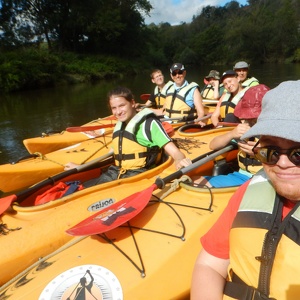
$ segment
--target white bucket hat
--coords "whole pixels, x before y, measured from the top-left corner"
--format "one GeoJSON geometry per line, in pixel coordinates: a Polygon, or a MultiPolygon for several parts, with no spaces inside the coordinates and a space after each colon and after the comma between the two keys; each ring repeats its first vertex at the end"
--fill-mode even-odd
{"type": "Polygon", "coordinates": [[[242,137],[243,139],[261,135],[278,137],[290,140],[296,142],[300,142],[300,80],[295,81],[289,81],[283,82],[273,89],[267,92],[263,98],[262,103],[262,110],[255,125],[248,130],[242,137]]]}

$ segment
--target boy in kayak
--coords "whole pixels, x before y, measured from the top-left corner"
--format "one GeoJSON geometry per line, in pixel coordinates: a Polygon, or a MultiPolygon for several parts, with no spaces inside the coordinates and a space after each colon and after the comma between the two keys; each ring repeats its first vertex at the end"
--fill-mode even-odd
{"type": "MultiPolygon", "coordinates": [[[[221,97],[211,117],[211,121],[215,127],[221,121],[227,121],[233,122],[235,118],[233,114],[235,107],[241,99],[246,91],[249,87],[244,88],[241,83],[236,72],[232,70],[226,70],[222,75],[220,81],[224,86],[226,90],[221,97]]],[[[235,122],[238,122],[237,118],[235,122]]]]}
{"type": "MultiPolygon", "coordinates": [[[[159,159],[162,149],[173,158],[177,170],[191,164],[191,160],[187,158],[175,145],[165,131],[161,123],[150,109],[146,108],[139,112],[136,111],[134,98],[130,90],[124,87],[119,87],[109,92],[108,97],[112,113],[116,117],[118,121],[114,128],[113,137],[113,148],[115,161],[115,165],[110,166],[107,171],[98,178],[90,180],[84,183],[84,187],[88,187],[118,179],[130,177],[141,173],[152,167],[157,163],[159,163],[159,159]]],[[[75,163],[69,163],[65,165],[65,170],[76,167],[75,163]]]]}
{"type": "Polygon", "coordinates": [[[257,300],[274,299],[286,300],[299,298],[300,256],[300,140],[300,115],[296,112],[300,110],[299,94],[300,80],[284,82],[265,94],[262,104],[262,111],[256,124],[243,135],[243,139],[260,136],[259,144],[254,145],[253,150],[256,158],[262,162],[263,169],[235,192],[224,211],[212,228],[200,239],[203,247],[197,259],[192,276],[191,299],[253,299],[257,300]]]}
{"type": "MultiPolygon", "coordinates": [[[[145,103],[146,107],[150,107],[157,115],[161,115],[161,110],[165,102],[166,94],[168,89],[172,86],[173,82],[171,81],[165,82],[164,76],[161,70],[157,69],[154,69],[151,73],[150,75],[152,83],[156,85],[153,91],[150,95],[150,96],[149,100],[145,103]]],[[[139,107],[139,103],[137,103],[137,108],[139,107]]]]}
{"type": "Polygon", "coordinates": [[[233,130],[212,139],[209,145],[210,149],[217,150],[225,147],[230,143],[238,144],[239,148],[238,158],[239,168],[239,172],[235,171],[226,175],[208,176],[201,176],[200,178],[194,179],[194,185],[205,185],[209,187],[216,187],[216,188],[232,186],[238,186],[242,184],[252,177],[255,173],[261,169],[262,165],[259,161],[255,159],[252,149],[257,142],[254,138],[246,141],[240,139],[256,122],[261,110],[261,103],[263,97],[269,89],[266,85],[261,84],[259,85],[248,89],[241,100],[237,105],[234,112],[235,116],[238,117],[241,123],[236,126],[233,130]]]}

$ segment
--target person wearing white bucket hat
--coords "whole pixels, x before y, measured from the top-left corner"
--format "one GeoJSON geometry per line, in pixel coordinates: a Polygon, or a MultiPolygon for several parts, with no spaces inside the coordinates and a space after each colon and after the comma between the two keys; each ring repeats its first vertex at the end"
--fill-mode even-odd
{"type": "Polygon", "coordinates": [[[250,180],[239,188],[231,198],[227,207],[214,225],[201,239],[203,248],[197,258],[193,273],[191,293],[191,299],[253,299],[258,300],[277,299],[284,300],[299,299],[300,257],[300,116],[299,112],[300,108],[299,94],[300,88],[300,81],[285,81],[265,94],[262,103],[262,111],[255,125],[244,134],[241,138],[260,137],[259,144],[252,147],[256,157],[262,162],[263,170],[259,172],[250,180]]]}

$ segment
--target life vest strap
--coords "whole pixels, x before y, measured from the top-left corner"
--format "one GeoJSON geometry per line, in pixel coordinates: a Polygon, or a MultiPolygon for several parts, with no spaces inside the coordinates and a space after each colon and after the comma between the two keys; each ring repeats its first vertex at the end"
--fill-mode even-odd
{"type": "Polygon", "coordinates": [[[153,153],[157,153],[160,151],[152,151],[148,152],[144,152],[129,154],[114,154],[115,160],[119,161],[126,160],[136,159],[145,158],[153,154],[153,153]]]}
{"type": "Polygon", "coordinates": [[[187,110],[175,110],[166,108],[166,110],[165,108],[166,112],[171,113],[169,114],[174,113],[184,115],[184,114],[188,115],[195,112],[195,110],[185,111],[187,110]]]}
{"type": "Polygon", "coordinates": [[[235,274],[234,273],[232,278],[232,282],[227,281],[223,292],[226,295],[235,299],[248,300],[277,300],[274,298],[270,298],[259,291],[253,287],[247,285],[235,274]]]}

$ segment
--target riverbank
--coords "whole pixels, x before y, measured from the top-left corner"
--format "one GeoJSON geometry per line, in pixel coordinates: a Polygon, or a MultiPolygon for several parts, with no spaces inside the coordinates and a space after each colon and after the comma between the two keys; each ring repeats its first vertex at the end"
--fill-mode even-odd
{"type": "Polygon", "coordinates": [[[95,55],[83,55],[66,52],[62,53],[55,53],[45,50],[29,48],[0,54],[0,92],[10,92],[51,87],[66,84],[74,84],[88,82],[94,82],[105,79],[118,78],[128,75],[136,75],[142,69],[146,67],[137,60],[128,60],[111,56],[95,55]]]}

